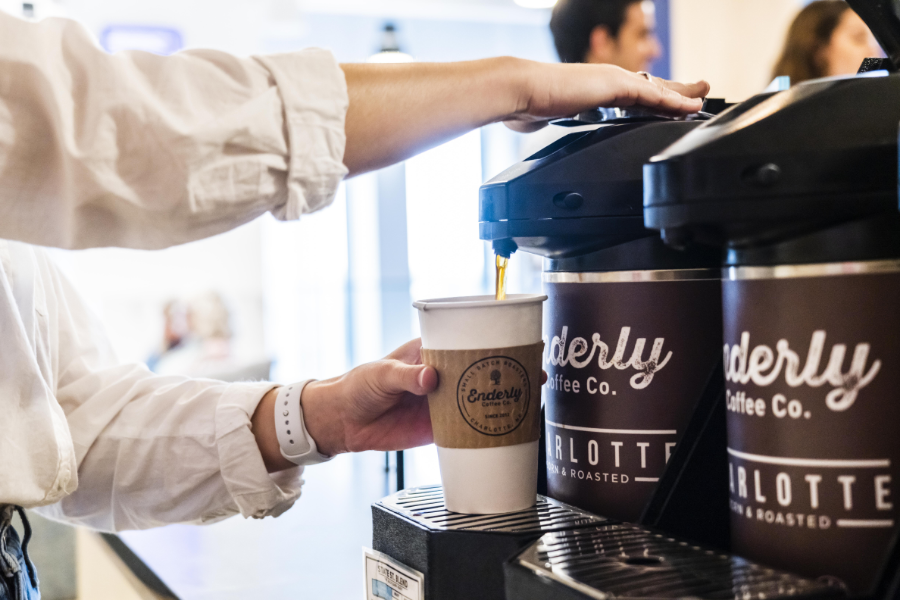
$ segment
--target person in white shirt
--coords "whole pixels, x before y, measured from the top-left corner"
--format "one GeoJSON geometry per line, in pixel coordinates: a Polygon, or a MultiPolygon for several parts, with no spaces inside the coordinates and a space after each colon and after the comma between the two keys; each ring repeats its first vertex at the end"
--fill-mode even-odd
{"type": "MultiPolygon", "coordinates": [[[[157,376],[142,366],[118,362],[98,323],[39,246],[161,248],[224,232],[268,212],[285,221],[329,205],[342,178],[389,165],[474,128],[502,120],[519,130],[537,130],[546,120],[600,105],[645,105],[677,115],[699,110],[706,83],[686,85],[644,78],[611,66],[549,65],[508,58],[442,64],[340,65],[322,49],[241,59],[213,50],[195,50],[164,57],[138,52],[104,53],[80,25],[60,18],[31,23],[0,13],[0,239],[0,277],[0,546],[14,538],[8,526],[11,507],[40,507],[47,516],[103,530],[143,529],[177,522],[211,523],[238,513],[257,518],[285,512],[300,495],[302,466],[347,451],[406,449],[432,441],[425,394],[436,386],[436,372],[420,364],[418,341],[410,342],[382,361],[361,366],[333,380],[281,387],[271,383],[230,384],[209,380],[157,376]],[[306,457],[288,460],[276,426],[276,401],[294,402],[302,389],[302,402],[289,417],[306,457]]],[[[0,597],[9,580],[27,587],[30,571],[0,551],[0,597]]]]}

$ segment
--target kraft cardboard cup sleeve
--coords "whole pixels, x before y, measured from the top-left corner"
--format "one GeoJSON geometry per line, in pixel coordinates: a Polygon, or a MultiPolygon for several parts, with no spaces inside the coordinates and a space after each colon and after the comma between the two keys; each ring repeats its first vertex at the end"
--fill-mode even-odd
{"type": "Polygon", "coordinates": [[[537,465],[540,421],[542,360],[542,305],[546,295],[512,295],[502,302],[490,296],[447,298],[416,302],[422,333],[422,362],[435,368],[439,378],[438,388],[428,396],[447,510],[470,514],[495,514],[527,509],[536,503],[537,465]]]}
{"type": "Polygon", "coordinates": [[[540,408],[540,373],[543,342],[523,346],[474,350],[422,350],[423,362],[437,370],[440,378],[438,388],[428,397],[436,445],[445,448],[492,448],[525,444],[539,439],[539,418],[535,418],[540,408]]]}

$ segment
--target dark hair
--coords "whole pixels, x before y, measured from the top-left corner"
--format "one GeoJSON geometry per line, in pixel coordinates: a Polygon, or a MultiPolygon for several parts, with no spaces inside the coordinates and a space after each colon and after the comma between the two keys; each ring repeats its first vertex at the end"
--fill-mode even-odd
{"type": "Polygon", "coordinates": [[[560,60],[566,63],[583,63],[590,48],[590,39],[592,31],[598,26],[605,26],[612,37],[617,37],[626,17],[626,12],[629,6],[642,0],[559,0],[553,9],[550,27],[560,60]]]}
{"type": "Polygon", "coordinates": [[[789,76],[792,84],[825,76],[826,66],[821,59],[821,50],[827,47],[845,11],[851,8],[844,0],[816,0],[808,5],[797,15],[788,32],[783,51],[773,70],[773,77],[789,76]]]}

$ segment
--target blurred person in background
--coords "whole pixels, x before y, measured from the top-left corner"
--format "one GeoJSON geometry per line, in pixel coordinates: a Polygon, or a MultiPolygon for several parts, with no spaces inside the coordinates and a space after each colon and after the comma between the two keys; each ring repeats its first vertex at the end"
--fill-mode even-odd
{"type": "Polygon", "coordinates": [[[550,27],[560,60],[565,63],[581,63],[610,64],[635,72],[648,71],[652,62],[662,55],[662,49],[656,34],[655,6],[652,0],[559,0],[553,9],[550,27]]]}
{"type": "Polygon", "coordinates": [[[169,302],[165,310],[164,351],[151,356],[146,366],[159,375],[180,375],[192,377],[216,379],[229,382],[267,380],[272,362],[264,356],[253,356],[239,355],[234,350],[231,312],[220,294],[215,291],[208,291],[192,297],[185,302],[180,300],[169,302]]]}
{"type": "Polygon", "coordinates": [[[342,452],[407,449],[433,441],[426,394],[437,386],[437,372],[421,364],[419,339],[409,342],[385,358],[326,381],[237,383],[154,374],[141,364],[121,364],[97,320],[40,245],[74,249],[111,246],[154,250],[226,232],[269,212],[281,220],[292,220],[330,205],[343,178],[387,166],[484,125],[500,121],[519,131],[535,131],[549,120],[599,106],[645,106],[677,116],[698,111],[709,86],[704,82],[686,85],[640,76],[611,65],[559,65],[504,58],[437,64],[338,64],[330,52],[315,49],[246,58],[212,50],[192,50],[165,57],[141,52],[105,53],[82,26],[62,18],[30,23],[0,12],[0,299],[0,330],[4,332],[0,379],[0,599],[39,598],[37,578],[10,520],[25,507],[38,508],[49,517],[104,530],[144,529],[174,523],[213,523],[236,514],[256,518],[280,515],[300,497],[302,466],[323,462],[342,452]]]}
{"type": "Polygon", "coordinates": [[[773,77],[788,76],[792,84],[823,77],[855,74],[865,58],[884,56],[868,27],[844,0],[815,0],[802,9],[790,26],[783,49],[773,71],[773,77]]]}
{"type": "Polygon", "coordinates": [[[161,354],[153,364],[147,363],[154,372],[164,375],[185,375],[195,377],[209,377],[214,374],[224,374],[232,364],[230,313],[220,294],[214,291],[209,291],[192,297],[185,303],[177,303],[184,306],[184,322],[185,328],[177,343],[161,354]]]}
{"type": "Polygon", "coordinates": [[[179,300],[171,300],[164,305],[163,312],[163,332],[162,341],[159,348],[150,355],[147,360],[147,367],[156,372],[156,367],[162,357],[179,347],[185,338],[189,335],[188,312],[186,305],[179,300]]]}

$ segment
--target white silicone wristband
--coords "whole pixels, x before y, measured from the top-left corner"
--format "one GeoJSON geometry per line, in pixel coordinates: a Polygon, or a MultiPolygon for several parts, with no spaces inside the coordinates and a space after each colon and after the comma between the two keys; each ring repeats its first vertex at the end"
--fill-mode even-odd
{"type": "Polygon", "coordinates": [[[308,465],[322,463],[331,459],[320,454],[315,441],[308,432],[305,426],[300,399],[303,391],[307,384],[314,380],[309,380],[303,382],[286,385],[280,388],[276,399],[275,412],[275,418],[276,432],[282,456],[289,461],[298,465],[308,465]]]}

